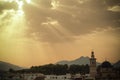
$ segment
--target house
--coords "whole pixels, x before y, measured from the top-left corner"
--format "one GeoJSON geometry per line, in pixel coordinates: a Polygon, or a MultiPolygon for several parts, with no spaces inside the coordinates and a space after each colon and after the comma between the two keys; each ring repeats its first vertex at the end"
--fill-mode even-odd
{"type": "Polygon", "coordinates": [[[22,74],[23,80],[44,80],[45,76],[43,74],[39,73],[25,73],[27,74],[22,74]]]}
{"type": "Polygon", "coordinates": [[[45,76],[45,80],[72,80],[71,77],[71,75],[69,74],[65,74],[67,75],[47,75],[45,76]]]}

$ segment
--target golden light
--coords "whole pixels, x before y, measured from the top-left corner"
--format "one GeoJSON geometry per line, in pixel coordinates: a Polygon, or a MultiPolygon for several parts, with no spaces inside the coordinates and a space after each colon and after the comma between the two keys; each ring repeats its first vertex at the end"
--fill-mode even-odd
{"type": "Polygon", "coordinates": [[[24,13],[23,6],[28,4],[25,4],[25,1],[27,3],[31,3],[31,0],[5,0],[3,1],[11,3],[15,2],[17,5],[17,10],[12,9],[4,11],[5,16],[8,15],[12,15],[10,19],[9,17],[9,23],[3,28],[5,28],[3,32],[3,35],[7,35],[5,36],[9,38],[13,36],[15,37],[17,33],[18,34],[20,35],[18,36],[24,35],[21,33],[24,33],[26,26],[25,28],[26,21],[24,15],[24,13]],[[17,30],[19,27],[19,31],[17,30]]]}
{"type": "Polygon", "coordinates": [[[31,0],[26,0],[27,3],[31,3],[31,0]]]}
{"type": "Polygon", "coordinates": [[[21,10],[18,10],[17,13],[19,15],[23,15],[25,13],[21,10]]]}
{"type": "Polygon", "coordinates": [[[18,3],[18,7],[17,14],[19,15],[23,15],[24,13],[24,11],[22,9],[24,4],[23,1],[20,1],[16,0],[17,5],[18,3]]]}
{"type": "Polygon", "coordinates": [[[17,5],[18,3],[18,8],[19,10],[22,9],[24,3],[22,2],[24,1],[20,1],[16,0],[17,5]]]}
{"type": "Polygon", "coordinates": [[[51,9],[55,9],[59,7],[59,1],[53,0],[52,1],[51,3],[52,7],[51,9]]]}
{"type": "Polygon", "coordinates": [[[9,3],[15,2],[17,5],[18,9],[16,10],[12,9],[4,11],[4,14],[7,14],[4,16],[10,15],[12,16],[8,19],[9,21],[10,22],[5,24],[7,24],[4,28],[3,35],[5,35],[7,39],[8,38],[13,37],[14,36],[15,38],[16,34],[18,35],[19,33],[19,36],[24,35],[22,34],[25,30],[25,20],[23,8],[24,4],[24,0],[4,0],[7,2],[11,2],[9,3]],[[20,28],[19,29],[19,30],[16,29],[20,28]]]}
{"type": "Polygon", "coordinates": [[[6,2],[13,2],[15,0],[3,0],[6,2]]]}

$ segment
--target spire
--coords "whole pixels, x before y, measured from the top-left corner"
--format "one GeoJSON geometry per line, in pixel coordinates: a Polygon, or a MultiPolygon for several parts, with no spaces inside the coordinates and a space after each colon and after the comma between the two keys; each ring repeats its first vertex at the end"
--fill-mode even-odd
{"type": "Polygon", "coordinates": [[[97,72],[96,69],[96,60],[93,49],[91,52],[90,65],[90,76],[95,78],[97,72]]]}
{"type": "Polygon", "coordinates": [[[92,58],[96,57],[94,55],[94,51],[92,51],[91,54],[91,58],[92,58]]]}

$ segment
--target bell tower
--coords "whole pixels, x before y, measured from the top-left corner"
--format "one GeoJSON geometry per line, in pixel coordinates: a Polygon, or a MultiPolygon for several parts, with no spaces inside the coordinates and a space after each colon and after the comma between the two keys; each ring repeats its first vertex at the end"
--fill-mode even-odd
{"type": "Polygon", "coordinates": [[[90,65],[90,76],[95,78],[97,72],[96,69],[96,59],[94,53],[94,51],[91,52],[90,65]]]}

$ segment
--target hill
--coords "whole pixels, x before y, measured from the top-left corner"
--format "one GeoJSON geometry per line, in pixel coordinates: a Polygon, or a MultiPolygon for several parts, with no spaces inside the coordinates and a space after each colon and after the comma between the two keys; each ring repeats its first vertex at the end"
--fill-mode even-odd
{"type": "MultiPolygon", "coordinates": [[[[82,56],[82,57],[79,58],[74,60],[70,61],[65,60],[57,62],[56,64],[61,64],[62,65],[66,64],[71,65],[75,64],[76,65],[84,65],[88,64],[89,66],[90,62],[89,59],[91,58],[87,57],[82,56]]],[[[101,63],[97,62],[97,66],[98,65],[101,63]]]]}
{"type": "Polygon", "coordinates": [[[0,61],[0,71],[8,71],[10,69],[19,70],[23,69],[23,68],[16,65],[12,64],[6,62],[0,61]]]}

